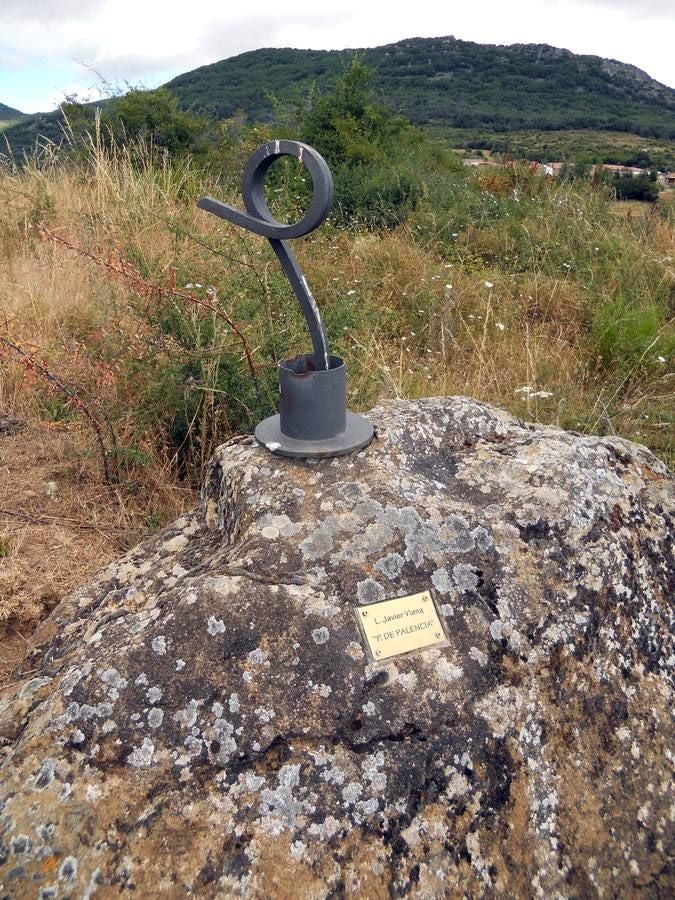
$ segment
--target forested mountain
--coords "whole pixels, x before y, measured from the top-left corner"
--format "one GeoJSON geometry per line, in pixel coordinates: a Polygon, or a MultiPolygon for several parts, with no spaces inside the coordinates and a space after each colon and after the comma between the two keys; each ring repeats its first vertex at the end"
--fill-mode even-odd
{"type": "Polygon", "coordinates": [[[522,129],[549,130],[579,128],[625,131],[660,138],[675,139],[675,90],[657,82],[636,67],[594,56],[583,56],[546,45],[489,45],[446,38],[412,39],[373,49],[334,51],[263,49],[245,53],[181,75],[166,84],[184,107],[225,117],[242,110],[250,119],[269,120],[274,117],[275,104],[302,98],[312,86],[319,91],[328,90],[356,53],[372,71],[379,100],[418,124],[440,124],[462,128],[486,127],[503,131],[522,129]]]}
{"type": "MultiPolygon", "coordinates": [[[[610,155],[614,162],[652,140],[675,141],[675,90],[657,82],[636,67],[594,56],[582,56],[546,45],[484,45],[446,37],[429,39],[411,39],[372,49],[334,51],[263,49],[241,54],[178,76],[165,86],[170,93],[151,90],[146,103],[157,103],[157,114],[144,110],[148,131],[159,134],[162,120],[172,116],[169,100],[185,111],[221,120],[242,112],[251,121],[271,122],[286,117],[296,104],[306,110],[321,94],[328,94],[356,56],[371,72],[376,102],[460,145],[492,148],[502,144],[499,134],[530,135],[525,141],[505,141],[508,146],[533,148],[532,133],[552,135],[554,147],[541,152],[548,158],[560,157],[560,142],[552,133],[561,131],[626,133],[631,149],[610,155]],[[469,143],[458,134],[473,134],[469,143]]],[[[66,103],[63,110],[22,117],[4,128],[0,156],[7,147],[17,161],[45,140],[60,144],[65,134],[91,127],[97,106],[115,118],[121,103],[133,107],[140,91],[133,90],[124,96],[88,104],[66,103]]],[[[672,143],[654,159],[671,159],[672,143]]],[[[8,118],[2,110],[21,116],[19,112],[0,105],[0,121],[8,118]]]]}

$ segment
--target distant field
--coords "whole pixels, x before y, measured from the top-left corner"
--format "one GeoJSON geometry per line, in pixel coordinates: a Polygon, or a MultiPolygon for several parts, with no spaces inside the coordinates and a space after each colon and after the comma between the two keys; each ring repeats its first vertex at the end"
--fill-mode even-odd
{"type": "Polygon", "coordinates": [[[445,128],[435,126],[434,133],[456,146],[469,146],[478,148],[482,146],[502,146],[515,156],[535,156],[547,161],[563,161],[581,156],[598,157],[645,151],[660,165],[675,167],[675,142],[645,137],[631,133],[587,130],[553,131],[522,131],[500,132],[485,130],[445,128]]]}
{"type": "Polygon", "coordinates": [[[645,218],[652,214],[654,209],[654,204],[649,202],[632,200],[612,201],[611,207],[614,214],[625,217],[630,216],[634,218],[645,218]]]}

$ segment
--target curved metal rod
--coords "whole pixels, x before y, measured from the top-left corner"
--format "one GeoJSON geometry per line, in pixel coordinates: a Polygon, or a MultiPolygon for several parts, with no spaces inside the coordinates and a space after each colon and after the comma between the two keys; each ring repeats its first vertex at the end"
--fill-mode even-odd
{"type": "Polygon", "coordinates": [[[268,239],[298,300],[310,333],[317,368],[323,370],[329,369],[329,352],[325,330],[317,304],[287,241],[307,234],[321,224],[331,209],[333,198],[333,181],[329,167],[321,155],[308,145],[292,140],[279,140],[267,143],[254,152],[248,161],[243,174],[242,191],[246,213],[208,196],[202,197],[196,204],[202,209],[268,239]],[[285,224],[277,222],[270,211],[265,195],[265,179],[267,171],[274,162],[284,156],[294,156],[308,169],[313,183],[313,196],[308,212],[297,223],[285,224]]]}

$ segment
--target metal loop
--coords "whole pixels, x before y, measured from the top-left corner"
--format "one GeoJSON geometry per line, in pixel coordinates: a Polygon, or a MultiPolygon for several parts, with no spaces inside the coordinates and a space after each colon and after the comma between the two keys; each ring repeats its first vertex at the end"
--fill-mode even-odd
{"type": "Polygon", "coordinates": [[[288,140],[277,140],[265,144],[251,155],[243,173],[242,191],[246,213],[208,196],[202,197],[196,205],[202,209],[268,239],[279,260],[299,302],[311,335],[316,365],[320,369],[329,369],[329,353],[325,332],[318,308],[305,278],[286,241],[307,234],[321,224],[331,209],[333,198],[333,181],[329,167],[321,155],[311,147],[300,142],[288,140]],[[275,161],[284,156],[292,156],[298,159],[310,173],[313,184],[313,196],[308,212],[297,223],[283,224],[275,220],[269,208],[265,195],[265,179],[267,171],[275,161]]]}
{"type": "Polygon", "coordinates": [[[318,152],[304,143],[288,140],[279,140],[267,143],[254,152],[247,163],[242,178],[242,193],[247,213],[208,196],[200,199],[197,205],[201,208],[244,228],[269,239],[288,240],[302,236],[314,230],[327,216],[332,206],[333,198],[333,179],[328,165],[318,152]],[[310,173],[313,184],[313,196],[309,210],[297,223],[285,224],[275,220],[268,206],[265,194],[265,178],[268,170],[275,161],[284,156],[292,156],[298,159],[310,173]]]}

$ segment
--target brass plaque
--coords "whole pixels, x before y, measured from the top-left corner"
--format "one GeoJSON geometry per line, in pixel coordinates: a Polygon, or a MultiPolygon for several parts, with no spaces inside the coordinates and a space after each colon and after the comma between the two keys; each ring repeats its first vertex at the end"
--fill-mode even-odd
{"type": "Polygon", "coordinates": [[[420,593],[378,602],[357,608],[356,615],[368,645],[372,659],[378,661],[414,651],[447,644],[447,638],[429,590],[420,593]]]}

